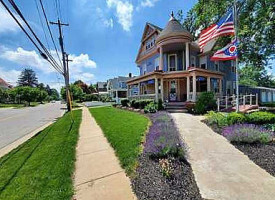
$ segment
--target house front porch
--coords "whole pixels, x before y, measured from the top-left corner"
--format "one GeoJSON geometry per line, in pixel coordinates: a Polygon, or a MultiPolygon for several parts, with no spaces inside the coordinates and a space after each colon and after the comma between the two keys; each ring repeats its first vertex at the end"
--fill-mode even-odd
{"type": "Polygon", "coordinates": [[[220,72],[206,70],[199,68],[191,68],[185,71],[180,71],[168,72],[164,73],[161,71],[155,71],[142,76],[137,77],[130,79],[127,83],[127,93],[129,99],[152,99],[156,100],[161,99],[165,102],[186,102],[190,101],[195,102],[198,96],[202,92],[209,91],[213,91],[218,97],[223,93],[222,88],[222,84],[223,74],[220,72]]]}

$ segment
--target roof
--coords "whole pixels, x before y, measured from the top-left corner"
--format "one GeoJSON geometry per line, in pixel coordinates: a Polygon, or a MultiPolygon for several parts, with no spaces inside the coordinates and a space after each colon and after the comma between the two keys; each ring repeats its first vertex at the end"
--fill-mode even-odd
{"type": "Polygon", "coordinates": [[[166,38],[164,37],[169,36],[176,33],[176,34],[185,35],[192,38],[192,36],[190,32],[183,28],[183,27],[179,21],[174,17],[173,12],[171,16],[171,17],[168,23],[164,29],[160,34],[158,39],[160,40],[160,38],[166,38]]]}
{"type": "Polygon", "coordinates": [[[108,80],[108,90],[111,84],[113,90],[122,89],[126,89],[124,88],[120,88],[119,82],[120,84],[120,82],[124,82],[126,83],[130,78],[128,77],[123,77],[121,76],[111,79],[108,80]]]}
{"type": "Polygon", "coordinates": [[[6,81],[1,78],[0,79],[0,87],[5,88],[9,88],[10,86],[6,81]]]}
{"type": "Polygon", "coordinates": [[[147,24],[160,31],[164,30],[158,26],[155,25],[151,23],[147,22],[147,24]]]}
{"type": "Polygon", "coordinates": [[[97,87],[100,88],[106,88],[107,82],[97,82],[97,87]]]}

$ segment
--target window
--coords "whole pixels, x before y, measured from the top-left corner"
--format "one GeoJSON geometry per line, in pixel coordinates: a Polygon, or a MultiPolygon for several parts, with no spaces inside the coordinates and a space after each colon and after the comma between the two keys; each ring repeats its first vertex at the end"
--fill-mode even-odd
{"type": "Polygon", "coordinates": [[[220,66],[218,65],[220,65],[219,61],[215,61],[214,64],[215,69],[216,71],[220,71],[220,66]]]}
{"type": "Polygon", "coordinates": [[[145,64],[143,67],[143,75],[145,75],[147,71],[147,69],[145,68],[147,68],[145,64]]]}
{"type": "Polygon", "coordinates": [[[146,50],[151,49],[155,44],[155,37],[153,37],[147,41],[146,42],[146,50]]]}
{"type": "Polygon", "coordinates": [[[195,56],[191,56],[191,67],[195,67],[196,65],[196,57],[195,56]]]}
{"type": "Polygon", "coordinates": [[[203,69],[207,69],[207,57],[206,56],[202,56],[201,58],[200,56],[200,67],[203,69]]]}
{"type": "Polygon", "coordinates": [[[124,82],[119,82],[119,87],[123,89],[126,89],[127,87],[126,83],[124,82]]]}
{"type": "Polygon", "coordinates": [[[175,54],[170,54],[168,57],[168,61],[169,71],[176,71],[177,61],[177,55],[175,54]]]}
{"type": "Polygon", "coordinates": [[[159,58],[158,56],[155,60],[155,70],[159,70],[159,58]]]}

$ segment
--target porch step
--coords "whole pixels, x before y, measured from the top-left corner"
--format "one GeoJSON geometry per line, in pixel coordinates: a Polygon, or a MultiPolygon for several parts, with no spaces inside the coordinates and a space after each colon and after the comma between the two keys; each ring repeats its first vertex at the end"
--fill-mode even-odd
{"type": "Polygon", "coordinates": [[[173,113],[185,113],[189,112],[187,110],[184,102],[167,102],[169,103],[165,103],[166,109],[168,112],[173,113]]]}
{"type": "Polygon", "coordinates": [[[172,113],[188,113],[188,110],[186,109],[166,109],[167,112],[172,113]]]}

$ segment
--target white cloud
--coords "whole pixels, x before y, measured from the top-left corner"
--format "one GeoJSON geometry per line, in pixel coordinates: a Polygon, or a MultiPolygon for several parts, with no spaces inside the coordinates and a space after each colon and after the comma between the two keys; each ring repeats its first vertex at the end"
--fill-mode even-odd
{"type": "Polygon", "coordinates": [[[9,14],[3,7],[4,6],[0,5],[0,34],[2,33],[11,32],[16,32],[20,30],[19,26],[18,26],[14,20],[9,14]]]}
{"type": "Polygon", "coordinates": [[[97,8],[96,11],[98,15],[98,16],[102,22],[105,27],[113,28],[114,25],[113,20],[112,18],[107,19],[104,15],[103,10],[101,8],[97,8]]]}
{"type": "MultiPolygon", "coordinates": [[[[27,51],[20,47],[15,50],[12,50],[7,48],[3,46],[0,46],[0,58],[10,61],[17,64],[22,67],[30,67],[34,69],[38,69],[44,73],[48,74],[56,71],[49,63],[40,56],[38,54],[36,51],[27,51]]],[[[70,75],[72,81],[80,79],[84,81],[89,81],[94,78],[94,75],[89,71],[92,69],[96,68],[97,66],[96,62],[91,59],[90,58],[88,54],[83,54],[77,55],[73,54],[69,56],[69,59],[73,60],[73,61],[69,63],[70,75]]],[[[52,55],[56,58],[57,57],[54,51],[51,51],[52,55]]],[[[0,75],[2,74],[0,70],[0,75]]],[[[16,79],[17,81],[17,77],[16,75],[16,79]]]]}
{"type": "Polygon", "coordinates": [[[160,1],[158,0],[142,0],[140,5],[142,6],[140,7],[154,7],[156,2],[160,1]]]}
{"type": "Polygon", "coordinates": [[[109,8],[115,8],[116,10],[116,16],[118,19],[118,23],[121,24],[122,28],[126,31],[130,31],[131,26],[132,28],[133,22],[133,12],[134,8],[133,3],[132,5],[129,1],[115,0],[106,0],[107,6],[109,8]]]}
{"type": "Polygon", "coordinates": [[[21,72],[22,71],[12,70],[5,70],[4,68],[0,67],[0,78],[4,79],[4,80],[10,84],[15,86],[19,76],[21,72]]]}

